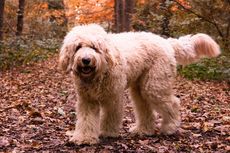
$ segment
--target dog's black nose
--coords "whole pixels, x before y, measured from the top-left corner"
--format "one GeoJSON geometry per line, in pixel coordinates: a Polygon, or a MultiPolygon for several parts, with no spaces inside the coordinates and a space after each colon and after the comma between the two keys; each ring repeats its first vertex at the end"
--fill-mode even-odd
{"type": "Polygon", "coordinates": [[[91,61],[91,59],[87,57],[83,58],[82,59],[82,63],[86,65],[89,65],[91,61]]]}

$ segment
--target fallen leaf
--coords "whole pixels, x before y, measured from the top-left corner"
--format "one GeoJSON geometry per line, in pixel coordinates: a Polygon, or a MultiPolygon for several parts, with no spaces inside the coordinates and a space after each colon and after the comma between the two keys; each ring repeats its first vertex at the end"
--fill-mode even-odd
{"type": "Polygon", "coordinates": [[[199,134],[192,133],[192,135],[196,138],[201,137],[203,135],[199,134]]]}
{"type": "Polygon", "coordinates": [[[144,140],[139,140],[138,142],[142,145],[146,145],[150,142],[149,141],[148,139],[144,140]]]}
{"type": "Polygon", "coordinates": [[[0,148],[2,148],[6,147],[10,145],[10,143],[7,137],[0,137],[0,148]]]}
{"type": "Polygon", "coordinates": [[[65,116],[65,113],[63,109],[62,108],[58,108],[57,112],[58,110],[58,114],[63,115],[61,116],[65,116]]]}
{"type": "Polygon", "coordinates": [[[210,131],[212,128],[213,130],[214,124],[210,122],[204,122],[202,126],[204,126],[202,128],[204,132],[210,131]]]}

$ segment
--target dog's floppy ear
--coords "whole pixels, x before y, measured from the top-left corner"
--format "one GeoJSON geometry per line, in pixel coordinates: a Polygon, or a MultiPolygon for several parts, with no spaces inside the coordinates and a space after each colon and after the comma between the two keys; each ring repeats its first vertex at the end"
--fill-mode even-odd
{"type": "Polygon", "coordinates": [[[103,52],[105,52],[105,59],[109,65],[109,66],[113,67],[111,66],[114,66],[115,63],[114,62],[115,60],[112,54],[111,54],[109,49],[107,49],[103,52]]]}
{"type": "Polygon", "coordinates": [[[103,44],[103,49],[105,54],[105,58],[107,62],[109,65],[110,66],[112,67],[118,65],[118,60],[119,62],[118,58],[120,58],[120,57],[119,53],[117,49],[110,41],[106,40],[103,44]]]}
{"type": "Polygon", "coordinates": [[[114,46],[106,37],[105,35],[105,37],[97,38],[97,40],[95,44],[94,42],[94,46],[96,43],[96,48],[99,48],[97,49],[102,50],[103,54],[104,57],[109,66],[112,67],[116,64],[115,61],[116,52],[117,52],[115,47],[114,46]]]}
{"type": "Polygon", "coordinates": [[[76,51],[76,46],[78,46],[74,43],[70,44],[63,44],[63,46],[61,48],[59,56],[59,68],[66,72],[67,73],[71,71],[71,69],[73,62],[73,57],[76,51]]]}

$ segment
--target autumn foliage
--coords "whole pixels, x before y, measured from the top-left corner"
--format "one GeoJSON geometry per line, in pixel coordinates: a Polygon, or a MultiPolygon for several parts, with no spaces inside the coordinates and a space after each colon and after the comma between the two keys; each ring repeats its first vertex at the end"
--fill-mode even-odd
{"type": "MultiPolygon", "coordinates": [[[[201,32],[211,35],[221,45],[224,54],[229,54],[230,26],[229,20],[230,12],[230,5],[229,1],[219,1],[209,0],[205,1],[195,0],[86,0],[42,0],[25,1],[23,13],[19,13],[19,5],[23,0],[0,0],[0,6],[5,8],[1,10],[0,23],[0,37],[2,38],[0,52],[0,68],[8,68],[17,65],[25,64],[31,61],[47,58],[47,54],[53,53],[57,51],[66,32],[76,25],[91,23],[100,23],[106,30],[114,32],[131,31],[149,31],[167,37],[177,37],[183,35],[201,32]],[[23,23],[18,24],[17,18],[23,15],[23,23]],[[23,25],[20,33],[18,26],[23,25]]],[[[216,69],[212,70],[204,69],[213,76],[219,75],[222,70],[216,69]]],[[[221,62],[221,66],[230,65],[227,59],[223,58],[221,62]]],[[[202,74],[204,68],[199,67],[197,74],[202,74]]],[[[209,65],[209,62],[205,62],[204,66],[209,65]]],[[[187,74],[187,71],[182,72],[187,74]]]]}
{"type": "MultiPolygon", "coordinates": [[[[105,153],[114,152],[221,152],[230,152],[229,141],[230,130],[229,105],[230,90],[229,86],[230,76],[230,0],[225,0],[0,0],[0,127],[0,152],[101,152],[105,153]],[[128,94],[124,97],[125,105],[123,123],[123,127],[120,131],[121,136],[115,139],[105,138],[98,145],[86,146],[80,146],[69,143],[66,131],[72,131],[75,127],[76,113],[74,109],[76,98],[72,81],[58,70],[58,60],[57,53],[67,32],[76,25],[89,23],[99,23],[108,31],[116,32],[129,31],[140,31],[153,32],[164,37],[177,37],[188,34],[207,33],[220,44],[222,52],[221,56],[215,59],[205,59],[201,62],[184,67],[178,65],[178,75],[176,79],[174,89],[181,100],[181,112],[182,126],[175,135],[167,136],[161,135],[157,126],[155,136],[133,136],[127,133],[131,125],[135,122],[132,105],[128,94]],[[127,11],[127,1],[135,3],[131,13],[127,11]],[[24,11],[20,11],[19,2],[23,6],[24,11]],[[22,25],[21,32],[17,27],[22,25]],[[18,22],[18,17],[24,18],[18,22]],[[127,17],[130,23],[126,25],[127,17]],[[123,22],[118,24],[116,19],[123,22]]],[[[162,119],[156,116],[158,122],[162,119]]]]}
{"type": "Polygon", "coordinates": [[[98,1],[92,0],[85,1],[77,0],[79,1],[73,0],[69,0],[65,2],[68,8],[67,14],[67,18],[68,17],[76,19],[74,21],[75,24],[82,24],[94,22],[107,24],[111,24],[113,20],[113,12],[114,0],[96,0],[98,1]]]}

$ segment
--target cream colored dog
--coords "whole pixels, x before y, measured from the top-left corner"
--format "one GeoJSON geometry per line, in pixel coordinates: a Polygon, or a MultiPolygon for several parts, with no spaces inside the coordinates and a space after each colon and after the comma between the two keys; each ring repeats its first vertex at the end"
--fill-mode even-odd
{"type": "Polygon", "coordinates": [[[78,98],[76,109],[77,117],[76,128],[70,140],[78,144],[93,144],[98,142],[99,136],[110,137],[114,137],[118,136],[122,118],[123,106],[123,95],[125,90],[129,89],[134,105],[136,124],[130,131],[136,134],[154,135],[154,117],[153,112],[158,112],[162,117],[161,131],[165,134],[171,134],[175,132],[180,124],[180,108],[179,99],[174,96],[173,89],[173,82],[176,75],[176,64],[188,64],[197,60],[203,57],[215,57],[219,55],[220,51],[219,47],[212,38],[204,34],[189,35],[175,39],[165,39],[155,34],[144,32],[132,32],[116,34],[110,34],[105,32],[103,28],[95,24],[77,26],[70,31],[65,38],[61,49],[59,62],[63,70],[70,72],[75,85],[78,98]]]}

